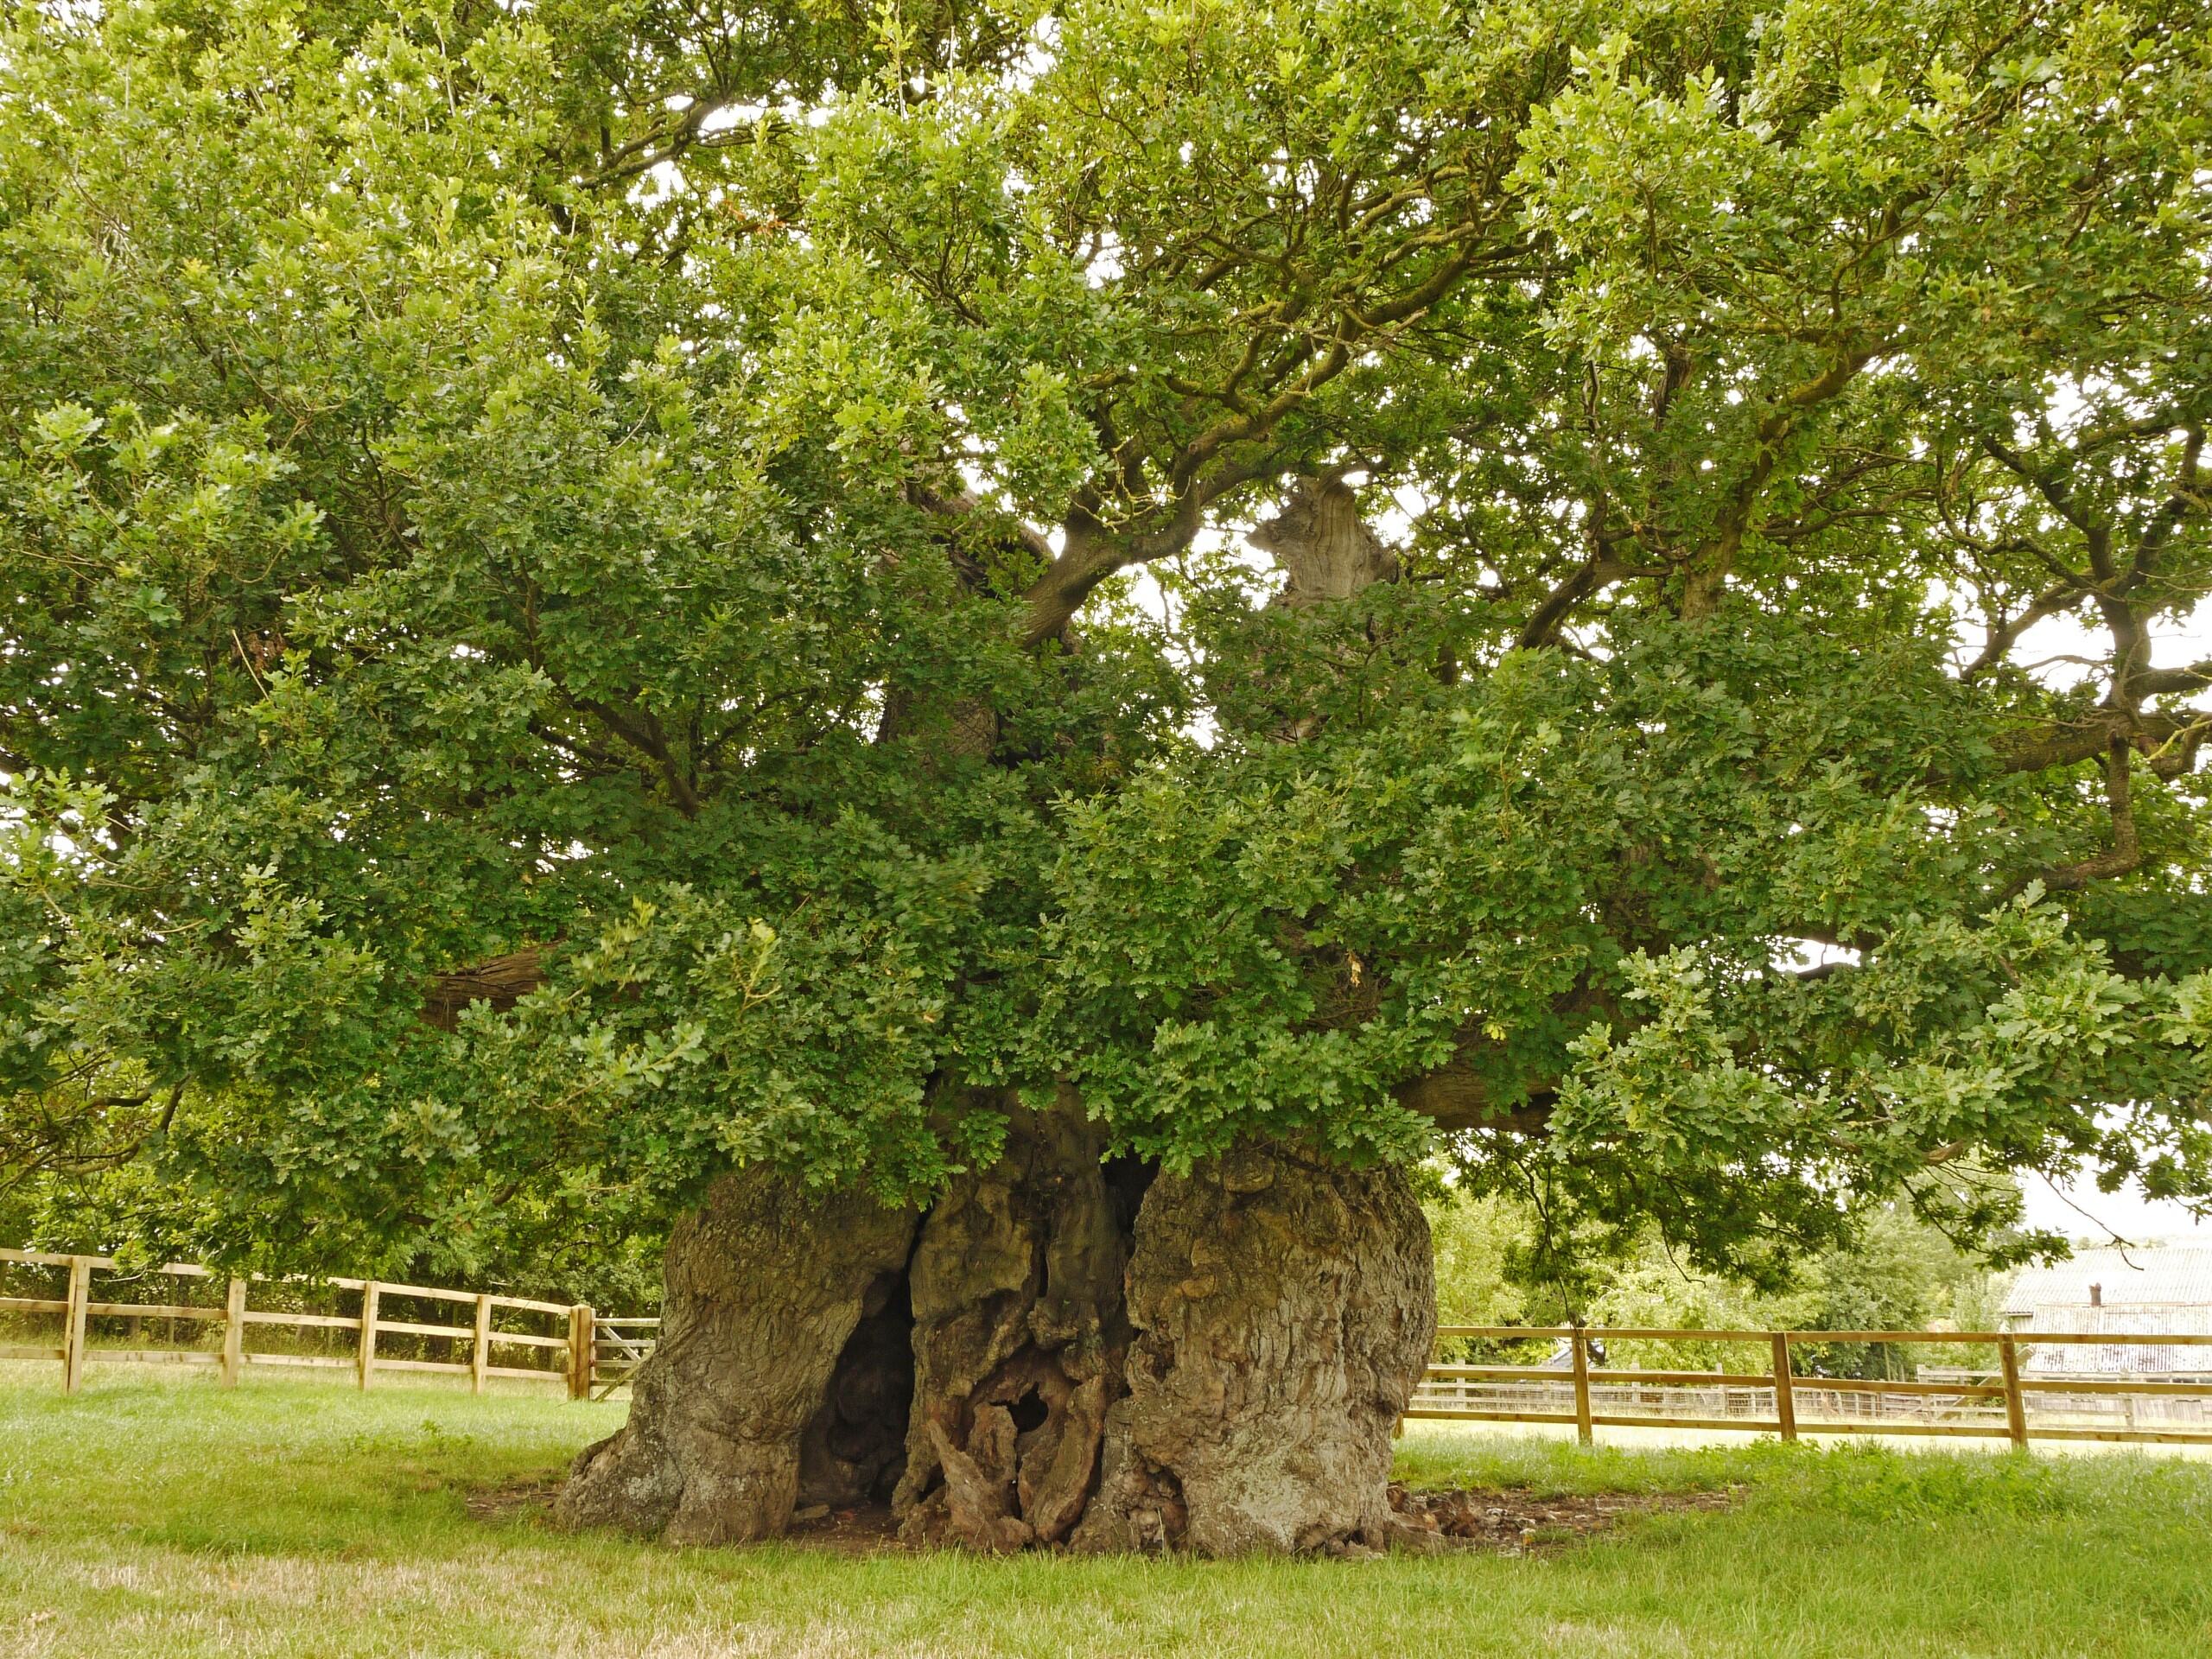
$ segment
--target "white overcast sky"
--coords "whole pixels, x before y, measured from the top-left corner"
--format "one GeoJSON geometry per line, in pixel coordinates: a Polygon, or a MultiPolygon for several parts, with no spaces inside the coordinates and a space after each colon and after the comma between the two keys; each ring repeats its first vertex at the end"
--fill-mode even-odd
{"type": "Polygon", "coordinates": [[[2077,1180],[2056,1187],[2039,1178],[2030,1177],[2024,1188],[2028,1221],[2032,1226],[2056,1231],[2082,1244],[2107,1244],[2113,1234],[2131,1243],[2167,1240],[2212,1243],[2212,1224],[2196,1217],[2177,1203],[2149,1200],[2133,1185],[2116,1194],[2102,1194],[2089,1179],[2077,1180]]]}

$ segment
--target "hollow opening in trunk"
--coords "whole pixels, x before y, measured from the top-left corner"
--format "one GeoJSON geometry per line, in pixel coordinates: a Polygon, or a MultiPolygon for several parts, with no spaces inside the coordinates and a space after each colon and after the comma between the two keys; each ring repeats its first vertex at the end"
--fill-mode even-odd
{"type": "Polygon", "coordinates": [[[913,1319],[907,1268],[880,1274],[866,1294],[861,1317],[840,1354],[821,1407],[800,1440],[799,1508],[825,1503],[836,1508],[888,1502],[904,1471],[908,1423],[914,1382],[913,1319]]]}
{"type": "Polygon", "coordinates": [[[1106,1159],[1101,1166],[1103,1181],[1109,1198],[1118,1231],[1124,1239],[1132,1235],[1144,1197],[1160,1172],[1158,1164],[1133,1155],[1122,1154],[1106,1159]]]}
{"type": "Polygon", "coordinates": [[[925,1219],[912,1267],[918,1370],[906,1473],[893,1503],[907,1541],[1001,1550],[1065,1541],[1096,1487],[1106,1414],[1121,1394],[1128,1338],[1122,1283],[1137,1212],[1154,1171],[1135,1158],[1101,1159],[1097,1129],[1073,1109],[1013,1113],[1007,1149],[998,1164],[956,1185],[925,1219]]]}

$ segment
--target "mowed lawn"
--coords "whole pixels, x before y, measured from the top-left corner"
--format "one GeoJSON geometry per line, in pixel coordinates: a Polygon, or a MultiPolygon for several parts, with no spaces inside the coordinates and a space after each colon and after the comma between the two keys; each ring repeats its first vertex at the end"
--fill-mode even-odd
{"type": "Polygon", "coordinates": [[[1525,1555],[1226,1563],[887,1554],[856,1558],[801,1546],[691,1551],[549,1531],[514,1489],[555,1476],[577,1448],[619,1424],[624,1408],[514,1395],[486,1398],[401,1382],[366,1396],[327,1383],[257,1379],[226,1395],[207,1379],[99,1370],[77,1400],[60,1399],[45,1370],[0,1369],[0,1656],[181,1659],[193,1656],[2133,1656],[2199,1659],[2212,1653],[2212,1465],[2135,1453],[2024,1459],[2005,1453],[1737,1446],[1698,1451],[1580,1451],[1548,1441],[1414,1427],[1403,1443],[1401,1471],[1417,1484],[1500,1485],[1582,1492],[1741,1487],[1740,1501],[1721,1511],[1647,1514],[1596,1540],[1525,1555]]]}

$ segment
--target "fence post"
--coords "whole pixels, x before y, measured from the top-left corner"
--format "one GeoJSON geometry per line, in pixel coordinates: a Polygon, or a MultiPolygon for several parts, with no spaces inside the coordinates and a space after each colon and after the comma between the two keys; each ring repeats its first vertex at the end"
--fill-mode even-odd
{"type": "Polygon", "coordinates": [[[220,1380],[222,1388],[233,1389],[238,1383],[243,1364],[243,1342],[247,1300],[248,1280],[234,1276],[228,1281],[226,1314],[221,1355],[220,1380]]]}
{"type": "Polygon", "coordinates": [[[1772,1335],[1772,1367],[1777,1422],[1782,1440],[1786,1443],[1795,1443],[1798,1437],[1794,1400],[1794,1380],[1787,1333],[1777,1332],[1772,1335]]]}
{"type": "Polygon", "coordinates": [[[489,1294],[480,1294],[476,1298],[474,1341],[471,1363],[471,1385],[473,1394],[482,1395],[486,1390],[489,1343],[492,1313],[492,1300],[489,1294]]]}
{"type": "Polygon", "coordinates": [[[595,1345],[595,1312],[589,1305],[575,1305],[570,1310],[569,1396],[573,1400],[589,1400],[592,1388],[595,1345]]]}
{"type": "Polygon", "coordinates": [[[69,1395],[77,1392],[82,1379],[86,1345],[86,1310],[92,1268],[91,1258],[73,1255],[70,1259],[64,1342],[64,1392],[69,1395]]]}
{"type": "Polygon", "coordinates": [[[368,1281],[364,1283],[359,1350],[357,1365],[359,1388],[365,1391],[371,1388],[374,1368],[380,1296],[380,1287],[377,1281],[368,1281]]]}
{"type": "Polygon", "coordinates": [[[1589,1382],[1587,1338],[1580,1326],[1573,1330],[1571,1338],[1572,1362],[1578,1441],[1584,1446],[1592,1445],[1594,1438],[1589,1382]]]}
{"type": "Polygon", "coordinates": [[[2012,1336],[2001,1336],[1999,1343],[2000,1363],[2005,1393],[2005,1399],[2009,1437],[2015,1448],[2024,1449],[2029,1444],[2016,1341],[2012,1336]]]}

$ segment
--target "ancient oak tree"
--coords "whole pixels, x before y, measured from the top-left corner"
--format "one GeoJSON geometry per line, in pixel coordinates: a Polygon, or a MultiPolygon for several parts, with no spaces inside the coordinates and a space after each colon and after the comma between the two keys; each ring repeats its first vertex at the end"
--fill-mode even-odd
{"type": "Polygon", "coordinates": [[[2187,628],[2212,587],[2203,435],[2212,414],[2212,20],[2201,2],[1544,5],[1433,0],[1054,5],[117,3],[14,13],[0,72],[0,1217],[54,1238],[313,1269],[429,1260],[478,1273],[665,1245],[667,1333],[622,1433],[581,1461],[563,1515],[693,1541],[770,1536],[813,1505],[887,1502],[908,1536],[984,1548],[1359,1549],[1391,1544],[1387,1440],[1433,1334],[1428,1243],[1407,1172],[1426,1156],[1534,1202],[1545,1259],[1654,1233],[1686,1262],[1766,1279],[1899,1201],[1966,1241],[2023,1249],[2012,1175],[2083,1167],[2186,1200],[2212,1196],[2212,930],[2204,776],[2212,668],[2187,628]]]}

